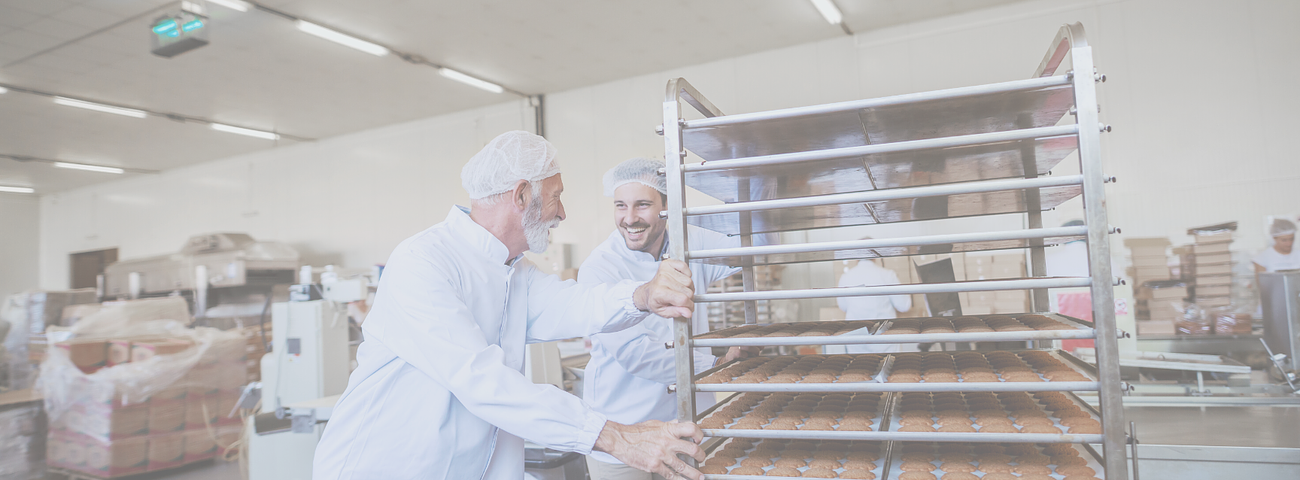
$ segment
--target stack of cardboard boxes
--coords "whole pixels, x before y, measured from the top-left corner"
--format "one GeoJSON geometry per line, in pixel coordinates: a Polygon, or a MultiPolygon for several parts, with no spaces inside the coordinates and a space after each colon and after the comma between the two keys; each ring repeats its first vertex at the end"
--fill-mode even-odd
{"type": "Polygon", "coordinates": [[[1181,310],[1177,305],[1187,296],[1187,289],[1180,279],[1174,278],[1169,267],[1169,257],[1168,250],[1171,245],[1170,239],[1164,237],[1126,238],[1124,244],[1130,251],[1131,265],[1127,272],[1133,281],[1136,307],[1135,305],[1138,335],[1169,335],[1174,333],[1174,323],[1180,316],[1181,310]]]}
{"type": "Polygon", "coordinates": [[[96,295],[93,288],[67,291],[34,291],[11,295],[3,299],[4,303],[0,307],[0,319],[10,324],[8,334],[2,338],[3,346],[0,350],[0,390],[19,390],[31,387],[36,377],[34,365],[43,356],[44,334],[47,326],[67,326],[72,324],[64,316],[65,307],[96,302],[96,295]]]}
{"type": "Polygon", "coordinates": [[[1232,272],[1233,266],[1230,248],[1233,237],[1233,230],[1222,228],[1205,228],[1188,231],[1194,236],[1194,242],[1191,246],[1192,254],[1192,266],[1193,302],[1202,308],[1223,307],[1232,304],[1232,272]]]}
{"type": "Polygon", "coordinates": [[[70,396],[71,404],[50,423],[46,463],[52,467],[80,472],[103,478],[109,478],[169,469],[214,457],[238,438],[242,429],[241,418],[228,418],[246,381],[245,342],[240,333],[217,333],[191,368],[178,380],[168,383],[142,400],[133,385],[160,383],[143,379],[158,373],[132,366],[159,356],[170,362],[197,347],[193,338],[160,337],[90,340],[56,343],[54,347],[65,350],[80,371],[90,373],[105,369],[120,368],[121,375],[82,375],[71,388],[84,394],[70,396]]]}

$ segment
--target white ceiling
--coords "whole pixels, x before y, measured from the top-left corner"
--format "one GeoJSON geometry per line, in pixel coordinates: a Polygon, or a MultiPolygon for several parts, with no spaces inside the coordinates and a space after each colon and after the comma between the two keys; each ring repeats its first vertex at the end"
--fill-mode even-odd
{"type": "MultiPolygon", "coordinates": [[[[516,97],[485,92],[443,79],[434,69],[405,63],[394,56],[376,57],[297,32],[291,21],[263,11],[237,12],[210,3],[210,45],[167,60],[149,53],[149,29],[156,8],[180,3],[173,0],[0,0],[0,83],[151,110],[175,113],[308,138],[323,138],[505,101],[516,97]]],[[[350,32],[528,94],[556,92],[611,80],[845,35],[839,28],[826,23],[807,0],[616,1],[602,0],[262,0],[263,5],[350,32]]],[[[152,117],[142,120],[52,105],[50,98],[12,92],[0,96],[0,153],[153,170],[163,170],[287,144],[215,132],[201,125],[152,117]]],[[[861,32],[1020,0],[838,0],[850,29],[861,32]]],[[[121,177],[60,169],[0,158],[0,185],[34,186],[41,193],[50,193],[121,177]]]]}

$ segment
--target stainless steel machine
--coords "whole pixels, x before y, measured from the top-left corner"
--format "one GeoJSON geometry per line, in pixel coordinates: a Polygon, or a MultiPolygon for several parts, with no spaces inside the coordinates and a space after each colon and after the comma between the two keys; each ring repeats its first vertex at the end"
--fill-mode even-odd
{"type": "Polygon", "coordinates": [[[1286,356],[1284,360],[1279,359],[1281,364],[1288,370],[1294,372],[1300,364],[1295,357],[1300,351],[1300,271],[1259,274],[1259,285],[1263,311],[1264,341],[1274,355],[1281,354],[1286,356]]]}
{"type": "MultiPolygon", "coordinates": [[[[105,300],[180,295],[189,300],[196,319],[249,317],[265,317],[270,296],[281,302],[287,295],[287,291],[273,293],[273,289],[293,284],[299,263],[299,253],[291,246],[277,242],[258,241],[244,233],[214,233],[191,236],[178,253],[120,261],[106,267],[100,283],[100,297],[105,300]]],[[[224,329],[230,325],[214,325],[224,329]]]]}

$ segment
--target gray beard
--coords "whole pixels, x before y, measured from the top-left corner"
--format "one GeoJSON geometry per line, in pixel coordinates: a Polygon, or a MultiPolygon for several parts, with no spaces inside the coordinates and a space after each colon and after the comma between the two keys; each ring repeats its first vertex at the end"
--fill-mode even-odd
{"type": "Polygon", "coordinates": [[[549,230],[558,225],[559,219],[553,219],[549,222],[544,222],[542,218],[542,203],[540,194],[534,196],[521,221],[529,250],[536,253],[544,253],[549,246],[549,230]]]}

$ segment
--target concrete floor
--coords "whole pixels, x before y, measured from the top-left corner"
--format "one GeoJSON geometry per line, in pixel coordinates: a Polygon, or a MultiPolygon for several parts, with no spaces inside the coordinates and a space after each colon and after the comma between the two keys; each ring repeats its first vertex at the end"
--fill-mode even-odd
{"type": "Polygon", "coordinates": [[[1130,406],[1125,408],[1125,420],[1136,422],[1139,441],[1148,444],[1300,448],[1300,406],[1200,407],[1136,407],[1130,406]]]}
{"type": "MultiPolygon", "coordinates": [[[[216,460],[207,462],[202,462],[171,471],[154,473],[131,477],[131,480],[242,480],[239,463],[216,460]]],[[[65,476],[54,474],[47,474],[46,480],[68,480],[65,476]]]]}

